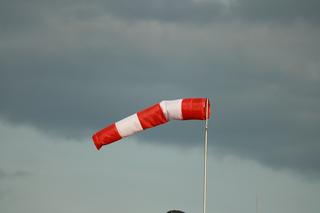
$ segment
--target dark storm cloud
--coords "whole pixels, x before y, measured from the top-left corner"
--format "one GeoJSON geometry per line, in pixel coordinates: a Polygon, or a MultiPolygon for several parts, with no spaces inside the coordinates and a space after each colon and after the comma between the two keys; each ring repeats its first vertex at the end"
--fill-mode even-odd
{"type": "Polygon", "coordinates": [[[149,20],[169,22],[194,23],[200,24],[215,21],[238,21],[284,23],[289,23],[297,21],[301,21],[311,23],[319,23],[320,17],[318,10],[320,5],[319,1],[315,0],[299,1],[301,0],[273,0],[269,1],[243,0],[228,1],[228,0],[158,0],[138,0],[134,1],[126,0],[108,0],[104,1],[98,0],[88,1],[56,1],[54,2],[46,0],[42,1],[37,0],[25,1],[14,1],[4,0],[0,9],[0,24],[3,34],[8,30],[22,30],[27,31],[31,28],[46,24],[46,19],[51,16],[64,15],[69,21],[73,19],[86,20],[106,15],[106,14],[130,21],[139,20],[149,20]]]}
{"type": "Polygon", "coordinates": [[[320,5],[319,1],[315,0],[302,1],[298,0],[275,0],[267,1],[245,0],[226,1],[210,0],[203,1],[181,0],[164,0],[160,1],[156,0],[140,0],[136,1],[124,0],[118,1],[106,1],[105,6],[106,11],[120,17],[123,17],[129,19],[147,19],[166,21],[191,22],[203,23],[220,20],[241,20],[253,22],[260,21],[282,22],[303,21],[318,23],[320,16],[318,12],[320,5]]]}
{"type": "MultiPolygon", "coordinates": [[[[10,1],[4,2],[1,8],[0,61],[0,116],[17,124],[23,123],[34,126],[48,133],[62,136],[90,138],[93,131],[161,100],[193,96],[208,96],[213,102],[216,113],[210,123],[211,148],[216,151],[235,154],[252,159],[276,168],[289,168],[308,174],[318,175],[320,171],[319,142],[320,136],[317,129],[320,123],[319,29],[308,24],[284,25],[288,21],[302,20],[311,24],[319,19],[315,11],[318,2],[276,1],[248,1],[240,0],[230,4],[214,2],[172,1],[139,1],[93,1],[89,4],[84,1],[51,2],[37,1],[20,2],[10,1]],[[255,20],[283,24],[279,27],[253,23],[255,20]],[[208,23],[204,26],[186,25],[180,22],[208,23]],[[240,18],[244,23],[226,22],[240,18]],[[287,8],[287,3],[296,6],[287,8]]],[[[202,132],[193,130],[202,128],[202,122],[174,122],[139,135],[144,141],[155,141],[163,144],[193,146],[202,138],[202,132]]]]}
{"type": "Polygon", "coordinates": [[[316,0],[309,0],[305,1],[295,0],[276,0],[266,1],[244,0],[237,0],[233,6],[232,4],[232,15],[235,17],[239,17],[246,20],[255,21],[287,22],[298,21],[306,21],[311,23],[315,23],[319,24],[320,16],[318,12],[318,8],[320,7],[320,2],[316,0]]]}
{"type": "Polygon", "coordinates": [[[217,18],[223,14],[225,8],[221,3],[213,1],[214,2],[195,2],[191,0],[165,0],[161,1],[153,0],[140,0],[133,2],[129,0],[123,0],[119,1],[110,1],[106,2],[105,8],[107,12],[114,14],[113,15],[130,19],[161,20],[161,21],[196,22],[206,22],[211,21],[215,18],[217,18]]]}

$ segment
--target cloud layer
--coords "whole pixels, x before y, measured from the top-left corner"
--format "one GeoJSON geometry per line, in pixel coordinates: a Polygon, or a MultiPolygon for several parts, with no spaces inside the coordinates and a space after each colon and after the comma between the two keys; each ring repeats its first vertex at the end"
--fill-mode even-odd
{"type": "MultiPolygon", "coordinates": [[[[49,1],[6,1],[0,9],[0,98],[0,116],[14,123],[32,125],[52,135],[89,138],[93,131],[109,123],[120,119],[160,100],[194,96],[207,96],[214,102],[215,114],[210,123],[211,150],[257,160],[274,168],[287,168],[314,177],[319,177],[320,151],[318,128],[320,124],[320,54],[318,1],[252,1],[248,0],[228,1],[193,1],[189,0],[151,1],[142,0],[134,1],[116,1],[73,1],[53,3],[49,1]]],[[[202,124],[198,122],[179,123],[175,122],[138,136],[143,141],[155,141],[160,144],[186,146],[197,146],[203,133],[194,130],[202,128],[202,124]]]]}

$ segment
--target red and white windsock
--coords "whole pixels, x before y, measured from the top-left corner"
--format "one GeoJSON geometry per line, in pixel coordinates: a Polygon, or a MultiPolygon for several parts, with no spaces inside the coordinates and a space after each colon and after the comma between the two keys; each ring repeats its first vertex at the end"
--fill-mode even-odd
{"type": "Polygon", "coordinates": [[[210,118],[210,104],[209,99],[205,98],[184,98],[186,99],[168,100],[163,101],[136,113],[117,122],[109,125],[97,132],[92,137],[95,145],[98,150],[103,146],[114,142],[120,140],[120,139],[134,134],[143,130],[157,126],[165,123],[171,120],[205,120],[210,118]]]}

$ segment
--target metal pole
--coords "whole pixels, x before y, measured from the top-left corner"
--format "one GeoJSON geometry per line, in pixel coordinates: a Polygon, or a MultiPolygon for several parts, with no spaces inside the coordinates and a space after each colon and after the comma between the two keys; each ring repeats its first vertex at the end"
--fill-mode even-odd
{"type": "Polygon", "coordinates": [[[258,193],[256,193],[256,213],[258,213],[258,193]]]}
{"type": "Polygon", "coordinates": [[[203,193],[203,213],[206,213],[207,203],[207,158],[208,140],[208,117],[209,113],[208,111],[209,101],[207,97],[206,104],[206,118],[205,123],[204,140],[204,176],[203,193]]]}

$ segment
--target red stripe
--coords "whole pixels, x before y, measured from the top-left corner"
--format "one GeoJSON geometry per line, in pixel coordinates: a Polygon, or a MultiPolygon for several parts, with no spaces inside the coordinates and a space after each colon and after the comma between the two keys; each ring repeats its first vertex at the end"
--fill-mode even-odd
{"type": "Polygon", "coordinates": [[[115,124],[114,123],[110,125],[101,130],[94,134],[92,138],[93,138],[94,143],[98,150],[104,145],[106,145],[121,139],[121,137],[117,129],[115,124]]]}
{"type": "Polygon", "coordinates": [[[152,127],[162,124],[166,123],[168,121],[165,116],[161,108],[159,103],[158,103],[137,113],[139,120],[143,129],[151,128],[152,127]]]}
{"type": "MultiPolygon", "coordinates": [[[[206,98],[187,98],[182,100],[182,114],[183,120],[188,120],[192,119],[201,120],[205,120],[206,118],[206,98]]],[[[210,116],[210,101],[208,104],[208,119],[210,116]]]]}

